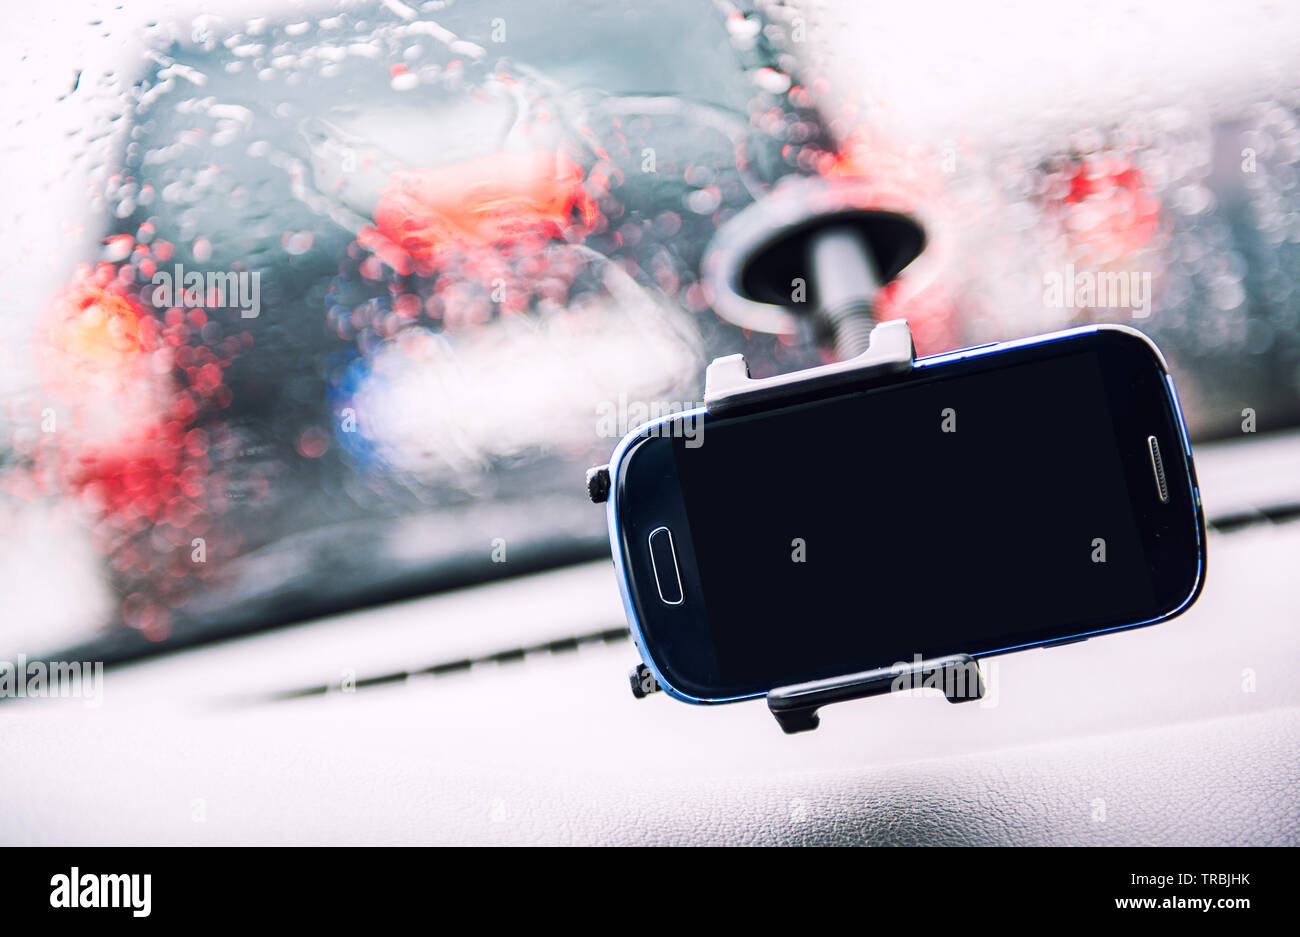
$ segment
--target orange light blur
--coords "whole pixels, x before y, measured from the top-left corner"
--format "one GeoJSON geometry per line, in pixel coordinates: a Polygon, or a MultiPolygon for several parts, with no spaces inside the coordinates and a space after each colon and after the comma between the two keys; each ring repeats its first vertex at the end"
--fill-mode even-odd
{"type": "Polygon", "coordinates": [[[573,227],[590,226],[598,216],[595,202],[583,185],[584,169],[562,152],[538,148],[525,152],[500,152],[477,159],[435,168],[404,170],[393,173],[375,211],[378,232],[422,264],[436,264],[438,252],[445,246],[480,248],[508,243],[524,237],[562,237],[573,227]]]}

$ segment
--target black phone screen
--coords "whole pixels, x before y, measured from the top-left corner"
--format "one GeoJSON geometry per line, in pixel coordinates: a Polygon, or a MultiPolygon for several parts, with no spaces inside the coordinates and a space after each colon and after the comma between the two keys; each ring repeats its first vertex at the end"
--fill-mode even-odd
{"type": "Polygon", "coordinates": [[[1145,452],[1148,432],[1160,434],[1170,464],[1182,469],[1184,455],[1161,372],[1149,362],[1123,374],[1117,359],[1096,348],[944,376],[942,367],[903,385],[763,413],[705,421],[701,445],[674,440],[673,451],[694,567],[686,584],[687,602],[703,603],[714,656],[709,681],[717,691],[737,694],[942,654],[985,653],[1148,620],[1171,611],[1169,597],[1190,587],[1187,568],[1199,549],[1193,509],[1176,518],[1150,515],[1158,507],[1170,513],[1190,505],[1190,482],[1179,491],[1182,507],[1163,505],[1145,452]],[[1171,586],[1167,547],[1181,536],[1192,546],[1178,555],[1180,582],[1171,586]]]}

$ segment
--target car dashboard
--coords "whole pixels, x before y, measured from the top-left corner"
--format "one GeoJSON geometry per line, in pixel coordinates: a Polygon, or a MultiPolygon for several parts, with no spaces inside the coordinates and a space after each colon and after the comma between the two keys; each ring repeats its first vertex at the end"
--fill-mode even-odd
{"type": "Polygon", "coordinates": [[[8,771],[0,802],[4,843],[337,844],[892,844],[897,845],[1296,844],[1300,830],[1293,794],[1300,782],[1300,688],[1290,670],[1300,658],[1300,591],[1291,560],[1300,546],[1300,433],[1204,444],[1195,453],[1209,526],[1210,569],[1203,597],[1190,612],[1169,623],[1057,648],[1022,651],[984,662],[988,693],[980,703],[953,707],[929,689],[834,707],[818,731],[786,738],[760,702],[704,707],[631,695],[625,675],[636,662],[609,561],[585,563],[385,605],[109,668],[100,700],[8,701],[0,750],[8,771]]]}

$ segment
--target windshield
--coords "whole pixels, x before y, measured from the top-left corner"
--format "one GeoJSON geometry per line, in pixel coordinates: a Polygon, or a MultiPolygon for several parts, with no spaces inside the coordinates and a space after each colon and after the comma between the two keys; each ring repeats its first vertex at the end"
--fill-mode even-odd
{"type": "MultiPolygon", "coordinates": [[[[849,68],[830,27],[786,3],[494,3],[389,2],[270,5],[241,16],[168,5],[148,16],[90,3],[19,32],[12,83],[28,80],[36,92],[5,98],[14,132],[7,216],[0,508],[8,647],[31,654],[93,643],[95,657],[113,660],[379,601],[606,555],[605,514],[587,501],[582,474],[642,419],[698,404],[708,359],[742,351],[756,376],[817,364],[822,354],[807,336],[740,327],[700,272],[718,229],[797,178],[847,185],[862,199],[918,216],[931,234],[925,255],[879,298],[878,317],[909,316],[922,354],[1097,321],[1123,321],[1151,334],[1169,355],[1197,439],[1240,433],[1248,410],[1262,431],[1300,419],[1299,81],[1252,72],[1214,95],[1165,87],[1146,75],[1147,99],[1044,112],[1033,125],[981,115],[965,133],[926,100],[945,78],[919,66],[906,93],[876,86],[849,68]]],[[[906,72],[910,54],[886,32],[864,68],[906,72]]],[[[893,23],[894,32],[921,38],[917,23],[893,23]]]]}

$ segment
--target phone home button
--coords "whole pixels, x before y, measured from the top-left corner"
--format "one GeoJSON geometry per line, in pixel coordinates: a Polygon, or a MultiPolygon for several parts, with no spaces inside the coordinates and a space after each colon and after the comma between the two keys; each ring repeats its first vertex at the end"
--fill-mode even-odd
{"type": "Polygon", "coordinates": [[[669,529],[661,526],[650,533],[648,543],[652,566],[660,598],[666,605],[680,605],[683,601],[684,597],[672,535],[669,529]]]}

